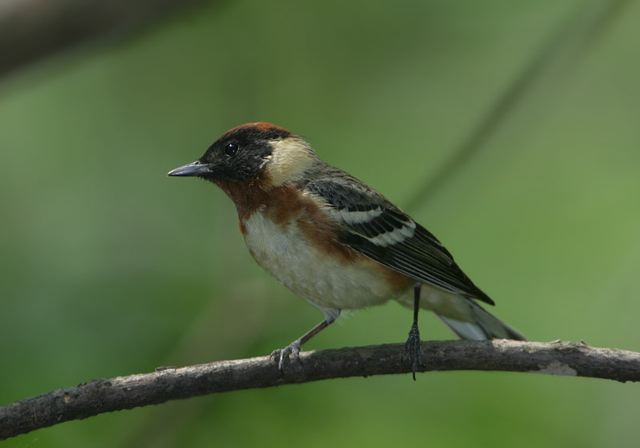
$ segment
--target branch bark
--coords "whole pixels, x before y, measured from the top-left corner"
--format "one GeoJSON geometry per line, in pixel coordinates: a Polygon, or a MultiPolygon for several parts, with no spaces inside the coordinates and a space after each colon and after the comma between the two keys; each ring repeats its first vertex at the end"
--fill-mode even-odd
{"type": "MultiPolygon", "coordinates": [[[[299,362],[291,361],[281,373],[269,356],[218,362],[178,368],[162,368],[150,373],[95,380],[66,389],[60,389],[35,397],[22,400],[0,408],[0,440],[67,421],[85,418],[108,412],[127,409],[208,394],[255,388],[262,388],[337,378],[405,373],[411,370],[405,357],[404,346],[400,344],[382,345],[301,353],[299,362]]],[[[439,342],[423,342],[421,372],[432,371],[467,370],[528,372],[607,379],[618,381],[640,381],[640,353],[616,349],[590,347],[581,343],[554,342],[548,343],[495,340],[479,342],[463,341],[439,342]]]]}
{"type": "Polygon", "coordinates": [[[108,0],[1,0],[0,5],[0,76],[4,75],[39,59],[100,37],[120,35],[134,30],[175,10],[196,4],[204,0],[108,0]]]}

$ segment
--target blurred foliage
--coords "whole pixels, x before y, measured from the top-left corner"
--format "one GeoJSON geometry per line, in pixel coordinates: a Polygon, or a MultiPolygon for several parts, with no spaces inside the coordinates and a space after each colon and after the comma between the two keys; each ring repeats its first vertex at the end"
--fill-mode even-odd
{"type": "MultiPolygon", "coordinates": [[[[43,64],[0,86],[0,205],[3,211],[0,238],[0,404],[94,378],[152,370],[158,365],[179,365],[263,354],[290,341],[321,318],[320,313],[276,283],[253,263],[240,237],[232,204],[219,190],[201,182],[165,177],[170,168],[194,160],[224,129],[243,122],[267,119],[307,136],[324,159],[355,174],[401,205],[436,171],[553,30],[585,1],[476,1],[263,2],[248,0],[211,6],[177,18],[136,39],[66,60],[43,64]]],[[[542,77],[487,144],[438,194],[409,212],[443,240],[472,278],[498,302],[495,313],[535,340],[584,340],[593,345],[640,349],[637,320],[640,304],[635,292],[640,255],[640,151],[637,42],[640,8],[633,2],[599,40],[594,40],[579,58],[565,57],[542,77]]],[[[386,446],[404,444],[442,446],[629,446],[637,443],[638,387],[602,381],[515,374],[460,372],[421,375],[415,383],[407,376],[343,380],[206,397],[71,422],[12,440],[4,446],[56,447],[167,446],[386,446]]],[[[393,303],[347,316],[308,346],[312,349],[405,340],[411,313],[393,303]]],[[[422,315],[423,338],[451,338],[451,334],[432,316],[422,315]]]]}

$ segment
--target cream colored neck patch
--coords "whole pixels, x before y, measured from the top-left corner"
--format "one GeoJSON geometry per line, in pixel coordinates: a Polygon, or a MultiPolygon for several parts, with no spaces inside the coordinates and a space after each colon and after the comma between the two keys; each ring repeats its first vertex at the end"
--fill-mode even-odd
{"type": "Polygon", "coordinates": [[[296,180],[313,164],[316,159],[315,155],[307,143],[302,139],[295,137],[291,137],[284,139],[272,142],[272,154],[266,167],[266,171],[270,179],[273,186],[279,186],[289,181],[296,180]]]}

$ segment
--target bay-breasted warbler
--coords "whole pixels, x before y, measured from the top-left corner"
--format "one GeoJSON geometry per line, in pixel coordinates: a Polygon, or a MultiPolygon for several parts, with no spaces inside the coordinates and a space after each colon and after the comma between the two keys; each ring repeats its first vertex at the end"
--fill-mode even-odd
{"type": "Polygon", "coordinates": [[[358,309],[384,303],[392,298],[414,309],[414,320],[406,345],[414,373],[419,363],[420,345],[417,317],[419,308],[431,310],[461,338],[475,340],[498,338],[525,339],[522,335],[493,316],[479,305],[478,300],[493,305],[493,301],[466,276],[436,237],[380,194],[349,174],[322,161],[304,139],[276,125],[260,122],[242,125],[228,131],[210,146],[199,160],[170,171],[169,176],[195,176],[212,182],[221,188],[234,202],[238,212],[240,229],[250,252],[257,263],[295,293],[308,301],[324,313],[324,320],[283,349],[276,351],[279,368],[290,355],[297,356],[303,344],[337,319],[342,310],[358,309]]]}

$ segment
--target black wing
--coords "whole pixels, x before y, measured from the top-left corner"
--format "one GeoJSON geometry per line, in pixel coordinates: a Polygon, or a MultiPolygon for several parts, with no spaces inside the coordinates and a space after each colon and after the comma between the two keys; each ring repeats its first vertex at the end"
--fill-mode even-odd
{"type": "Polygon", "coordinates": [[[338,240],[359,252],[392,269],[416,280],[434,285],[445,290],[483,301],[490,304],[495,303],[465,275],[455,262],[452,256],[432,234],[379,194],[356,179],[337,169],[332,169],[326,174],[308,182],[304,187],[306,192],[323,200],[327,205],[329,213],[340,224],[341,232],[338,240]]]}

